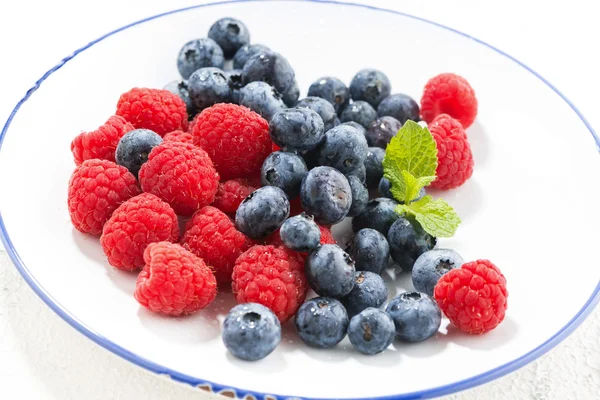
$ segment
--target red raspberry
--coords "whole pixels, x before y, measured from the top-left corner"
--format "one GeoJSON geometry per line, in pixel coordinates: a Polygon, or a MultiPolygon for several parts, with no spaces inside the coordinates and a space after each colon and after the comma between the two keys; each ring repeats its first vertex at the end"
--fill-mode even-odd
{"type": "Polygon", "coordinates": [[[117,115],[113,115],[105,123],[96,130],[79,134],[71,143],[71,150],[73,154],[76,165],[80,165],[84,161],[90,159],[102,159],[111,161],[115,161],[115,151],[121,137],[126,133],[135,129],[132,125],[123,118],[117,115]]]}
{"type": "Polygon", "coordinates": [[[272,144],[269,133],[268,122],[256,113],[245,107],[232,104],[217,104],[205,109],[196,117],[193,131],[194,143],[207,151],[214,162],[217,170],[223,179],[231,179],[243,177],[260,169],[264,160],[272,150],[272,144]]]}
{"type": "Polygon", "coordinates": [[[290,217],[293,216],[297,215],[303,212],[304,211],[302,206],[300,197],[299,196],[290,201],[290,217]]]}
{"type": "Polygon", "coordinates": [[[213,202],[219,182],[219,176],[215,170],[211,160],[205,151],[191,144],[175,142],[164,142],[153,148],[148,157],[148,161],[143,164],[139,172],[139,178],[142,190],[156,195],[171,205],[177,214],[184,216],[192,215],[196,210],[213,202]]]}
{"type": "Polygon", "coordinates": [[[477,113],[478,103],[473,89],[465,79],[455,74],[449,73],[443,73],[429,80],[425,86],[423,95],[421,99],[421,115],[422,119],[429,123],[437,116],[442,113],[448,114],[454,118],[459,120],[466,130],[475,120],[477,113]]]}
{"type": "Polygon", "coordinates": [[[480,334],[493,329],[504,319],[507,306],[507,294],[506,279],[499,269],[490,260],[478,260],[463,264],[461,268],[454,269],[441,277],[434,289],[434,296],[441,309],[453,324],[463,331],[472,334],[480,334]]]}
{"type": "Polygon", "coordinates": [[[168,242],[151,243],[144,252],[145,267],[138,276],[134,296],[141,305],[154,312],[172,316],[178,316],[193,313],[208,306],[215,299],[217,292],[216,280],[210,268],[199,258],[179,245],[168,242]]]}
{"type": "Polygon", "coordinates": [[[301,256],[280,247],[256,245],[252,247],[241,255],[240,255],[235,264],[232,276],[233,280],[232,287],[238,303],[254,302],[259,303],[269,308],[274,312],[281,322],[284,322],[294,315],[306,297],[307,283],[304,274],[304,261],[301,256]]]}
{"type": "Polygon", "coordinates": [[[254,191],[257,189],[248,183],[248,181],[244,179],[236,179],[223,182],[220,183],[214,200],[213,206],[226,213],[235,213],[241,202],[254,191]]]}
{"type": "Polygon", "coordinates": [[[98,235],[102,232],[102,228],[113,212],[121,203],[140,193],[135,177],[125,168],[107,160],[92,159],[85,161],[75,169],[70,179],[68,190],[68,208],[72,223],[76,229],[82,232],[98,235]]]}
{"type": "Polygon", "coordinates": [[[176,130],[168,133],[163,137],[164,141],[167,141],[180,142],[193,144],[192,135],[190,132],[185,132],[180,130],[176,130]]]}
{"type": "Polygon", "coordinates": [[[281,149],[277,144],[273,143],[272,146],[272,152],[281,151],[281,149]]]}
{"type": "Polygon", "coordinates": [[[160,89],[138,88],[134,88],[120,96],[117,106],[116,114],[121,116],[131,123],[136,129],[149,129],[162,136],[169,132],[176,130],[187,130],[188,124],[186,106],[184,102],[179,96],[168,91],[160,89]]]}
{"type": "Polygon", "coordinates": [[[439,114],[429,126],[429,129],[435,139],[438,151],[438,165],[436,173],[437,178],[430,186],[437,189],[451,189],[460,186],[470,178],[473,172],[474,162],[469,142],[464,129],[460,122],[445,114],[439,114]]]}
{"type": "Polygon", "coordinates": [[[219,284],[230,284],[233,268],[237,257],[253,245],[252,241],[236,229],[233,223],[226,214],[214,207],[207,206],[195,212],[191,219],[187,222],[185,232],[182,239],[182,245],[212,266],[219,284]]]}
{"type": "Polygon", "coordinates": [[[149,193],[143,193],[126,201],[115,210],[109,220],[105,223],[100,241],[104,251],[111,265],[122,270],[132,271],[144,266],[143,254],[146,247],[151,243],[164,241],[177,242],[179,238],[179,230],[177,217],[171,207],[156,196],[149,193]]]}
{"type": "Polygon", "coordinates": [[[194,117],[195,118],[189,121],[188,122],[188,127],[187,132],[192,133],[196,122],[196,118],[194,117]]]}

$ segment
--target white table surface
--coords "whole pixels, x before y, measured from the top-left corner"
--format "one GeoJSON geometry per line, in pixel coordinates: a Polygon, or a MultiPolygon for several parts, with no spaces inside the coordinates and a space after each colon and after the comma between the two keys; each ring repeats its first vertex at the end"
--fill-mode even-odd
{"type": "MultiPolygon", "coordinates": [[[[210,398],[207,394],[156,376],[118,357],[96,345],[69,326],[50,310],[21,278],[0,246],[0,399],[141,399],[180,400],[210,398]]],[[[596,129],[600,132],[600,28],[597,2],[573,0],[567,2],[467,1],[368,1],[373,5],[400,10],[453,27],[494,45],[522,61],[544,76],[570,98],[596,129]]],[[[4,122],[14,105],[41,74],[75,49],[106,32],[134,20],[174,8],[196,4],[202,1],[106,0],[94,2],[65,0],[43,1],[0,1],[0,53],[3,59],[0,74],[0,121],[4,122]]],[[[597,399],[600,392],[600,307],[567,339],[543,357],[518,371],[488,384],[448,397],[456,399],[597,399]]],[[[582,252],[596,238],[582,238],[582,252]]],[[[568,273],[569,265],[559,270],[549,270],[548,273],[568,273]]],[[[578,288],[564,288],[557,296],[578,288]]],[[[598,263],[597,257],[591,257],[590,262],[598,263]]]]}

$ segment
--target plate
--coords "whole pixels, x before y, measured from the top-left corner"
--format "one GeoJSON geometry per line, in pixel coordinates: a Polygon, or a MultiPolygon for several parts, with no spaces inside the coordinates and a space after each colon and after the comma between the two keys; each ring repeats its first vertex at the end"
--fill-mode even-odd
{"type": "MultiPolygon", "coordinates": [[[[597,175],[600,166],[595,133],[577,109],[556,88],[521,62],[485,43],[454,30],[420,18],[368,6],[319,1],[297,2],[257,2],[240,1],[197,6],[150,17],[109,33],[78,50],[42,76],[17,105],[2,131],[0,158],[1,237],[16,266],[33,290],[63,319],[98,344],[144,368],[208,390],[258,398],[421,398],[446,394],[484,383],[525,365],[560,342],[587,316],[599,298],[600,269],[587,247],[596,240],[600,214],[594,211],[600,190],[597,175]],[[134,86],[160,87],[178,77],[175,59],[181,45],[192,38],[204,37],[211,23],[223,16],[239,17],[249,26],[253,42],[266,44],[286,56],[294,67],[304,95],[310,83],[322,75],[335,75],[348,82],[358,69],[373,66],[387,73],[395,91],[419,97],[427,79],[448,70],[465,76],[476,90],[481,108],[476,123],[468,130],[476,165],[474,175],[462,188],[440,194],[460,213],[464,222],[453,239],[441,240],[440,247],[454,247],[465,259],[490,258],[506,273],[510,295],[506,320],[496,330],[481,336],[462,335],[444,323],[435,338],[420,344],[397,343],[378,357],[363,356],[352,350],[347,339],[333,350],[315,350],[301,344],[290,323],[285,326],[282,343],[270,357],[252,364],[231,358],[220,340],[220,323],[233,302],[231,294],[222,294],[210,308],[188,318],[172,319],[153,315],[138,306],[132,295],[136,276],[109,267],[96,238],[77,233],[70,225],[66,204],[67,181],[74,167],[69,149],[72,138],[82,130],[93,130],[114,113],[118,95],[134,86]]],[[[387,274],[391,295],[412,288],[408,276],[387,274]]],[[[344,237],[343,227],[335,231],[344,237]]]]}

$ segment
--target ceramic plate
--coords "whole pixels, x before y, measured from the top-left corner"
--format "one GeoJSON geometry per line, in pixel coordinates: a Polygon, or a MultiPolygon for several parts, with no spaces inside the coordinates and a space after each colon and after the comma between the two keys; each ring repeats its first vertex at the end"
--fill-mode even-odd
{"type": "MultiPolygon", "coordinates": [[[[3,129],[0,157],[1,236],[17,268],[39,296],[66,321],[93,341],[138,365],[180,381],[217,392],[229,389],[241,397],[365,398],[403,398],[436,396],[481,384],[523,366],[560,342],[583,320],[598,300],[600,269],[588,248],[596,241],[600,213],[594,212],[600,192],[597,178],[600,165],[594,132],[579,112],[555,87],[517,60],[487,44],[452,29],[401,13],[355,5],[343,5],[332,2],[240,2],[199,6],[151,17],[113,31],[75,52],[41,78],[15,108],[3,129]],[[186,319],[161,318],[140,308],[132,295],[136,276],[109,267],[97,239],[79,233],[71,227],[66,206],[67,182],[74,167],[69,143],[80,131],[94,129],[114,113],[118,95],[134,86],[160,87],[178,77],[175,60],[181,45],[192,38],[205,37],[212,22],[225,15],[240,18],[249,26],[253,42],[266,44],[286,56],[295,70],[304,95],[310,83],[322,75],[335,75],[348,82],[358,69],[375,66],[388,74],[395,92],[407,93],[418,99],[427,79],[441,72],[455,72],[469,79],[479,98],[479,115],[468,131],[476,163],[473,177],[459,189],[440,194],[462,215],[463,223],[453,240],[440,240],[440,247],[454,247],[465,259],[490,258],[506,274],[510,295],[506,320],[495,330],[483,336],[467,336],[443,325],[435,338],[419,344],[395,343],[387,352],[371,358],[353,351],[347,339],[331,351],[311,349],[299,342],[290,323],[285,326],[282,344],[267,359],[251,364],[230,357],[220,339],[220,325],[233,300],[230,294],[221,295],[210,308],[186,319]]],[[[386,274],[391,295],[412,288],[408,276],[386,274]]],[[[335,231],[344,237],[343,227],[335,231]]]]}

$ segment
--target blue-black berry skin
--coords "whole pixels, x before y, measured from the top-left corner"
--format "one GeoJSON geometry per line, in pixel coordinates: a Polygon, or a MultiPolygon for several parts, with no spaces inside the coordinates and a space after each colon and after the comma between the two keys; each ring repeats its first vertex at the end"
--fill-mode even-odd
{"type": "Polygon", "coordinates": [[[311,288],[318,294],[322,296],[341,298],[350,293],[355,284],[354,279],[355,271],[354,262],[348,254],[337,245],[331,244],[326,244],[320,246],[309,254],[305,263],[305,272],[307,280],[311,288]]]}
{"type": "Polygon", "coordinates": [[[357,168],[345,174],[347,178],[351,176],[358,178],[361,183],[366,184],[366,168],[364,163],[357,168]]]}
{"type": "Polygon", "coordinates": [[[341,342],[346,335],[349,322],[348,316],[342,304],[336,299],[324,297],[318,297],[309,300],[302,304],[298,310],[295,317],[295,327],[298,334],[303,341],[310,346],[318,348],[331,348],[341,342]]]}
{"type": "Polygon", "coordinates": [[[351,187],[346,177],[334,168],[321,166],[311,169],[302,181],[301,186],[300,195],[302,207],[308,214],[313,215],[317,222],[326,225],[332,225],[341,222],[346,216],[350,209],[352,201],[351,187]]]}
{"type": "Polygon", "coordinates": [[[356,74],[352,80],[349,88],[351,96],[354,101],[358,101],[360,100],[368,102],[371,106],[375,108],[379,105],[381,101],[389,95],[391,91],[391,84],[387,76],[379,70],[371,69],[363,69],[356,74]]]}
{"type": "Polygon", "coordinates": [[[270,51],[270,48],[264,45],[260,44],[246,44],[237,50],[233,58],[233,69],[242,69],[247,61],[254,55],[264,51],[270,51]]]}
{"type": "Polygon", "coordinates": [[[347,121],[340,124],[342,125],[354,127],[356,129],[366,138],[366,133],[367,131],[365,127],[358,123],[353,121],[347,121]]]}
{"type": "Polygon", "coordinates": [[[261,170],[261,181],[264,186],[270,185],[278,187],[285,192],[289,199],[293,199],[299,195],[301,182],[304,177],[308,172],[306,165],[301,157],[294,153],[278,151],[270,154],[263,163],[261,170]]]}
{"type": "Polygon", "coordinates": [[[231,90],[231,102],[235,104],[239,104],[239,99],[240,91],[242,87],[242,76],[241,78],[242,71],[239,69],[235,69],[228,71],[223,71],[228,79],[228,84],[231,90]]]}
{"type": "Polygon", "coordinates": [[[434,248],[437,242],[436,238],[425,232],[419,223],[415,220],[410,220],[400,216],[392,225],[387,233],[387,237],[390,248],[390,253],[392,258],[400,268],[405,271],[411,271],[417,258],[426,252],[434,248]]]}
{"type": "Polygon", "coordinates": [[[365,209],[367,204],[369,200],[369,194],[366,186],[361,181],[358,177],[351,175],[346,177],[347,178],[351,188],[352,198],[352,203],[347,216],[353,217],[361,213],[365,209]]]}
{"type": "Polygon", "coordinates": [[[201,68],[212,67],[222,69],[224,65],[224,57],[223,52],[219,45],[213,40],[209,38],[205,38],[203,39],[198,39],[187,42],[180,50],[177,60],[177,67],[183,79],[188,79],[192,74],[192,73],[201,68]]]}
{"type": "Polygon", "coordinates": [[[368,128],[366,136],[369,146],[374,147],[378,147],[385,149],[391,140],[398,132],[402,126],[400,122],[394,118],[389,116],[383,116],[372,122],[371,126],[368,128]]]}
{"type": "Polygon", "coordinates": [[[275,88],[279,93],[284,94],[293,88],[295,80],[295,74],[287,59],[278,53],[270,51],[262,51],[249,58],[243,68],[243,78],[244,84],[256,81],[262,81],[266,82],[275,88]]]}
{"type": "Polygon", "coordinates": [[[270,354],[277,346],[281,339],[281,326],[278,319],[271,310],[261,304],[253,303],[246,303],[237,305],[231,309],[224,321],[222,331],[222,339],[226,347],[235,357],[249,361],[255,361],[263,358],[270,354]]]}
{"type": "Polygon", "coordinates": [[[345,84],[340,79],[333,77],[322,77],[310,85],[308,92],[308,96],[313,96],[323,98],[333,105],[337,114],[340,115],[344,108],[348,105],[350,98],[349,90],[345,84]]]}
{"type": "Polygon", "coordinates": [[[115,154],[116,164],[126,167],[136,178],[141,167],[148,159],[148,155],[152,149],[163,141],[161,137],[156,133],[147,129],[136,129],[125,134],[120,140],[117,146],[115,154]]]}
{"type": "Polygon", "coordinates": [[[360,167],[364,162],[366,158],[368,147],[366,139],[357,130],[352,127],[343,125],[340,125],[331,129],[325,133],[325,137],[318,149],[318,164],[333,167],[343,173],[347,173],[360,167]]]}
{"type": "Polygon", "coordinates": [[[285,193],[279,188],[272,186],[266,186],[256,190],[243,200],[236,212],[235,223],[237,229],[252,239],[261,239],[266,237],[277,230],[289,216],[290,210],[290,206],[289,201],[285,193]]]}
{"type": "Polygon", "coordinates": [[[188,81],[188,90],[192,101],[195,108],[200,111],[217,103],[227,103],[231,101],[231,89],[229,84],[229,80],[225,72],[218,68],[209,67],[202,68],[192,73],[188,81]]]}
{"type": "Polygon", "coordinates": [[[369,188],[373,188],[377,187],[380,181],[383,176],[383,167],[382,163],[385,156],[385,150],[381,148],[377,147],[369,147],[368,149],[366,158],[364,163],[366,175],[366,183],[369,188]]]}
{"type": "Polygon", "coordinates": [[[280,237],[286,247],[296,251],[306,252],[314,249],[319,246],[321,237],[320,229],[312,217],[303,212],[303,213],[287,219],[280,228],[280,237]]]}
{"type": "Polygon", "coordinates": [[[389,245],[385,236],[380,232],[374,229],[369,228],[365,228],[358,231],[350,240],[346,248],[346,253],[347,251],[355,262],[355,267],[357,271],[367,271],[377,274],[381,274],[388,265],[390,254],[389,245]]]}
{"type": "Polygon", "coordinates": [[[342,123],[347,122],[355,122],[368,129],[373,122],[378,118],[376,110],[372,106],[366,102],[362,101],[355,101],[344,108],[340,116],[340,120],[342,123]]]}
{"type": "Polygon", "coordinates": [[[297,108],[307,108],[312,110],[316,112],[322,119],[324,123],[324,131],[327,132],[336,125],[337,115],[333,106],[329,102],[322,98],[310,96],[300,100],[295,106],[297,108]]]}
{"type": "Polygon", "coordinates": [[[404,124],[408,119],[417,122],[421,119],[419,117],[420,113],[419,104],[409,96],[404,94],[392,94],[381,101],[377,108],[377,112],[380,117],[386,116],[390,116],[404,124]]]}
{"type": "Polygon", "coordinates": [[[391,199],[383,198],[376,198],[368,202],[363,212],[353,218],[352,223],[353,232],[357,232],[362,229],[367,228],[375,229],[385,235],[387,235],[389,229],[392,225],[400,216],[394,211],[398,204],[397,202],[391,199]]]}
{"type": "Polygon", "coordinates": [[[389,347],[393,341],[395,336],[395,326],[390,316],[385,312],[376,308],[367,308],[359,314],[353,317],[350,322],[348,329],[348,336],[351,343],[355,349],[364,354],[371,355],[380,353],[389,347]]]}
{"type": "Polygon", "coordinates": [[[394,321],[397,337],[403,340],[411,342],[417,342],[425,340],[434,335],[438,330],[441,324],[441,311],[434,299],[425,293],[413,292],[405,292],[393,298],[386,307],[386,311],[394,321]]]}
{"type": "Polygon", "coordinates": [[[412,274],[412,280],[414,288],[418,291],[433,296],[434,288],[441,277],[453,269],[461,267],[464,262],[463,258],[455,251],[450,249],[434,249],[424,253],[418,257],[413,267],[412,274]]]}
{"type": "Polygon", "coordinates": [[[226,17],[220,19],[213,24],[209,30],[208,37],[212,39],[222,48],[225,58],[230,59],[234,56],[239,49],[250,42],[250,34],[245,24],[238,20],[233,18],[226,17]]]}
{"type": "Polygon", "coordinates": [[[248,108],[260,115],[268,121],[277,113],[287,108],[281,98],[281,95],[270,85],[264,82],[251,82],[240,89],[239,96],[239,104],[248,108]]]}
{"type": "Polygon", "coordinates": [[[294,107],[297,103],[300,96],[300,90],[298,84],[296,80],[294,80],[292,87],[286,92],[282,94],[282,99],[286,106],[290,107],[294,107]]]}
{"type": "Polygon", "coordinates": [[[304,108],[289,108],[281,111],[273,116],[270,121],[269,126],[270,135],[273,142],[282,148],[289,150],[305,151],[313,149],[321,143],[324,139],[324,125],[322,119],[315,111],[304,108]]]}
{"type": "Polygon", "coordinates": [[[179,96],[183,100],[186,105],[186,110],[190,121],[196,113],[193,103],[189,94],[188,87],[188,82],[185,80],[181,81],[173,81],[169,83],[163,88],[179,96]]]}
{"type": "Polygon", "coordinates": [[[350,318],[364,310],[370,307],[379,308],[384,304],[388,296],[387,286],[380,275],[376,273],[365,271],[357,271],[355,274],[355,284],[352,290],[345,296],[341,299],[342,303],[345,307],[350,318]]]}

